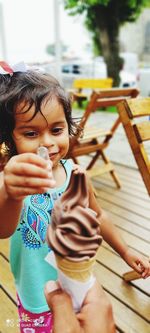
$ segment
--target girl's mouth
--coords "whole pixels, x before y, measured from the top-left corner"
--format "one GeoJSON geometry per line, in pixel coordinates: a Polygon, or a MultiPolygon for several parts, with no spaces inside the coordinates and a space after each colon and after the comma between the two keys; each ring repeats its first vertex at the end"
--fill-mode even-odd
{"type": "Polygon", "coordinates": [[[49,157],[50,159],[54,159],[55,157],[58,153],[59,152],[55,152],[53,153],[49,153],[49,157]]]}

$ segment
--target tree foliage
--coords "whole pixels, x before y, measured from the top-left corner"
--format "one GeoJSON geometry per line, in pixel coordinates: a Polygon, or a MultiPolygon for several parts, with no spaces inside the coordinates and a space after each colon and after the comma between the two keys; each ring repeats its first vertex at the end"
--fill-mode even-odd
{"type": "Polygon", "coordinates": [[[142,10],[146,5],[150,5],[150,0],[84,0],[64,0],[65,7],[71,15],[75,15],[85,13],[85,22],[86,26],[91,33],[97,50],[104,56],[105,61],[107,65],[107,70],[108,76],[113,77],[115,86],[119,85],[119,72],[121,68],[122,64],[122,60],[119,56],[119,31],[121,26],[126,22],[133,22],[137,19],[140,14],[142,10]]]}

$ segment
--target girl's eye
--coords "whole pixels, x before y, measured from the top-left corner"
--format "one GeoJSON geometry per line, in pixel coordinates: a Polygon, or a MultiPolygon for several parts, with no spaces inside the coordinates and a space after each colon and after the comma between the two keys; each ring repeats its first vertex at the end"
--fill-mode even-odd
{"type": "Polygon", "coordinates": [[[23,134],[27,137],[36,137],[37,136],[37,132],[33,131],[28,131],[30,132],[26,132],[23,134]]]}
{"type": "Polygon", "coordinates": [[[62,127],[56,127],[52,129],[52,133],[55,135],[62,133],[63,129],[62,127]]]}

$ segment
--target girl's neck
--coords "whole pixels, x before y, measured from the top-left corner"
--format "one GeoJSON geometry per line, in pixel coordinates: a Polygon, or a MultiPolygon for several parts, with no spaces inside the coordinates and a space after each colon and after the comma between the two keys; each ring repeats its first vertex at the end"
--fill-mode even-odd
{"type": "Polygon", "coordinates": [[[56,182],[56,187],[59,187],[63,185],[66,180],[67,174],[66,176],[66,171],[62,163],[60,162],[53,170],[53,175],[56,182]]]}

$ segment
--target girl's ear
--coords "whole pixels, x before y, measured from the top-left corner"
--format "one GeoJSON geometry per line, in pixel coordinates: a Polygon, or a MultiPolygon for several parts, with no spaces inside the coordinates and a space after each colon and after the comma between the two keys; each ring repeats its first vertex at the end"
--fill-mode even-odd
{"type": "Polygon", "coordinates": [[[9,160],[12,156],[13,156],[17,154],[17,152],[15,144],[13,139],[13,135],[12,134],[10,141],[8,142],[7,140],[6,144],[7,156],[9,160]]]}
{"type": "Polygon", "coordinates": [[[7,162],[9,158],[9,149],[4,143],[0,145],[0,171],[2,171],[7,162]]]}
{"type": "Polygon", "coordinates": [[[74,142],[75,138],[73,136],[69,135],[69,149],[66,156],[64,157],[66,158],[70,158],[70,153],[72,145],[74,142]]]}

